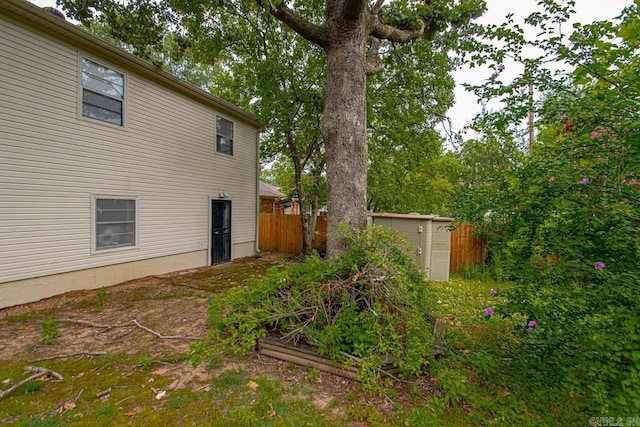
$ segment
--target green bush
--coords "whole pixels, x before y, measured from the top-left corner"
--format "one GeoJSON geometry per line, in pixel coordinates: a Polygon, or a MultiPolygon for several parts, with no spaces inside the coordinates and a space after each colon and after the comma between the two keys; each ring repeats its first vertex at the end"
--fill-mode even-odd
{"type": "Polygon", "coordinates": [[[347,364],[359,359],[361,376],[372,386],[381,376],[379,368],[390,354],[404,376],[416,375],[426,368],[431,350],[431,318],[423,309],[427,287],[423,275],[406,254],[406,245],[397,234],[387,229],[377,227],[358,232],[341,231],[352,243],[351,249],[337,260],[326,260],[315,257],[308,258],[304,264],[284,270],[271,272],[269,279],[251,281],[247,287],[234,289],[223,296],[212,300],[209,311],[209,325],[211,330],[206,341],[199,342],[192,347],[193,362],[200,363],[207,357],[219,357],[229,352],[241,355],[256,345],[257,338],[268,336],[279,337],[286,341],[316,346],[319,352],[336,361],[347,364]]]}
{"type": "MultiPolygon", "coordinates": [[[[525,88],[531,84],[548,90],[537,114],[538,136],[529,154],[517,147],[517,138],[506,130],[509,125],[516,127],[517,108],[524,114],[533,107],[527,98],[518,102],[514,87],[496,91],[515,95],[505,111],[513,113],[483,118],[485,141],[468,142],[464,147],[462,157],[468,168],[462,180],[457,217],[483,229],[490,241],[490,261],[496,277],[513,280],[520,285],[505,294],[510,301],[496,310],[505,316],[524,315],[538,324],[531,330],[523,326],[521,346],[514,346],[513,368],[518,369],[534,389],[543,385],[566,389],[581,409],[592,415],[635,416],[640,410],[640,256],[640,119],[637,106],[640,95],[638,41],[640,34],[640,3],[630,4],[615,21],[574,26],[574,33],[564,40],[548,32],[546,19],[564,22],[550,1],[545,15],[530,16],[529,24],[540,26],[541,32],[533,43],[556,60],[564,61],[569,74],[555,78],[544,67],[544,61],[529,61],[520,82],[525,88]]],[[[505,28],[495,28],[495,35],[504,35],[505,28]]],[[[520,42],[514,38],[509,41],[515,49],[520,42]]]]}

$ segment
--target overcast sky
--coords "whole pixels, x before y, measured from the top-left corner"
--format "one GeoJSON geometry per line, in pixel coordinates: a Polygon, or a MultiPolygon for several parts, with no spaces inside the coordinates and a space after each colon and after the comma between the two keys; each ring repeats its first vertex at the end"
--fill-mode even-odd
{"type": "MultiPolygon", "coordinates": [[[[458,85],[455,91],[456,104],[449,112],[454,130],[459,130],[466,124],[480,111],[480,107],[474,95],[465,91],[459,82],[478,83],[489,78],[492,72],[488,69],[474,69],[470,71],[466,69],[455,72],[454,76],[458,85]]],[[[575,7],[576,13],[572,22],[590,23],[597,20],[607,20],[617,16],[625,6],[631,4],[632,0],[575,0],[575,7]]],[[[486,0],[487,11],[478,22],[500,24],[508,13],[513,13],[515,22],[523,23],[524,18],[537,9],[537,0],[486,0]]],[[[38,6],[55,6],[55,0],[30,0],[38,6]]],[[[501,77],[504,81],[516,71],[515,67],[511,67],[506,63],[507,68],[501,77]]],[[[564,26],[568,32],[571,28],[571,23],[564,26]]]]}
{"type": "MultiPolygon", "coordinates": [[[[463,88],[460,83],[465,82],[476,84],[488,79],[493,71],[487,68],[475,70],[463,69],[453,74],[458,85],[455,91],[456,104],[449,112],[454,130],[459,130],[473,118],[481,109],[474,95],[463,88]]],[[[575,7],[576,13],[573,19],[562,27],[568,34],[572,29],[572,23],[579,22],[584,24],[596,21],[608,20],[618,16],[624,7],[631,4],[632,0],[575,0],[575,7]]],[[[486,24],[490,23],[497,24],[504,22],[506,14],[514,13],[514,21],[523,25],[525,18],[538,8],[536,0],[486,0],[487,12],[479,19],[480,23],[486,24]]],[[[506,70],[500,75],[504,82],[521,70],[505,61],[506,70]]]]}

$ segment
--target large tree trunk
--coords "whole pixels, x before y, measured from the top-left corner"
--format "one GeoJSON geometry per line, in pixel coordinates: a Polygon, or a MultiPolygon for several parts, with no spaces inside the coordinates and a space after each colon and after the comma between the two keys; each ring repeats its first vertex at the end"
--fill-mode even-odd
{"type": "Polygon", "coordinates": [[[344,0],[327,1],[326,26],[328,32],[325,47],[327,62],[327,79],[323,128],[326,156],[328,225],[327,256],[333,258],[348,249],[349,243],[337,237],[337,227],[343,223],[352,228],[364,228],[366,223],[367,146],[366,131],[366,63],[365,59],[366,25],[364,9],[364,2],[344,0]]]}

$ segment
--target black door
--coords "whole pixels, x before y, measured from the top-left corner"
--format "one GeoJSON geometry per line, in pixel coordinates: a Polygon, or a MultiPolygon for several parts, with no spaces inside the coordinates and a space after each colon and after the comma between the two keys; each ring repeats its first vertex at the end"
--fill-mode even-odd
{"type": "Polygon", "coordinates": [[[231,201],[212,200],[212,225],[211,254],[211,263],[214,264],[225,262],[231,260],[231,201]]]}

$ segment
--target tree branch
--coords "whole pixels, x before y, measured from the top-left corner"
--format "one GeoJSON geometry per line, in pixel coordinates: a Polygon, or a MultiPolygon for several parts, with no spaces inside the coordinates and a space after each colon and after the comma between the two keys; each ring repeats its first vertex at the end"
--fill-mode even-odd
{"type": "MultiPolygon", "coordinates": [[[[301,17],[283,3],[282,2],[279,6],[269,9],[270,14],[285,24],[301,36],[312,43],[324,47],[326,43],[326,31],[324,26],[318,26],[308,21],[301,17]]],[[[256,1],[261,5],[259,0],[256,1]]]]}
{"type": "Polygon", "coordinates": [[[68,358],[81,355],[94,356],[102,356],[108,354],[105,352],[95,352],[83,351],[79,351],[70,354],[56,355],[35,359],[30,361],[32,363],[48,360],[57,359],[68,358]]]}
{"type": "Polygon", "coordinates": [[[377,15],[384,4],[385,0],[378,0],[377,2],[371,10],[370,13],[377,15]]]}
{"type": "Polygon", "coordinates": [[[419,29],[400,29],[392,25],[382,23],[377,14],[373,14],[371,10],[368,14],[368,20],[369,34],[374,37],[400,43],[406,43],[422,36],[424,32],[426,24],[422,19],[419,29]]]}
{"type": "Polygon", "coordinates": [[[100,324],[93,322],[84,320],[76,319],[65,318],[59,320],[63,322],[85,325],[97,328],[108,329],[118,328],[133,325],[159,338],[164,339],[170,339],[193,340],[198,340],[199,338],[192,337],[178,336],[179,335],[169,336],[163,335],[141,324],[135,319],[132,320],[126,323],[112,325],[108,324],[100,324]]]}
{"type": "Polygon", "coordinates": [[[366,62],[366,69],[367,75],[372,75],[376,73],[381,69],[383,64],[381,59],[379,57],[379,51],[381,43],[380,39],[372,36],[370,39],[369,51],[367,55],[366,62]]]}
{"type": "Polygon", "coordinates": [[[32,366],[28,366],[23,369],[28,372],[35,372],[35,374],[25,379],[14,385],[8,389],[0,392],[0,399],[6,396],[19,387],[28,382],[36,379],[43,376],[48,375],[55,377],[59,380],[63,380],[63,377],[58,373],[49,369],[41,367],[32,366]]]}
{"type": "Polygon", "coordinates": [[[383,63],[381,59],[377,57],[368,56],[366,59],[365,68],[366,66],[366,72],[368,76],[375,74],[381,70],[383,66],[383,63]]]}

